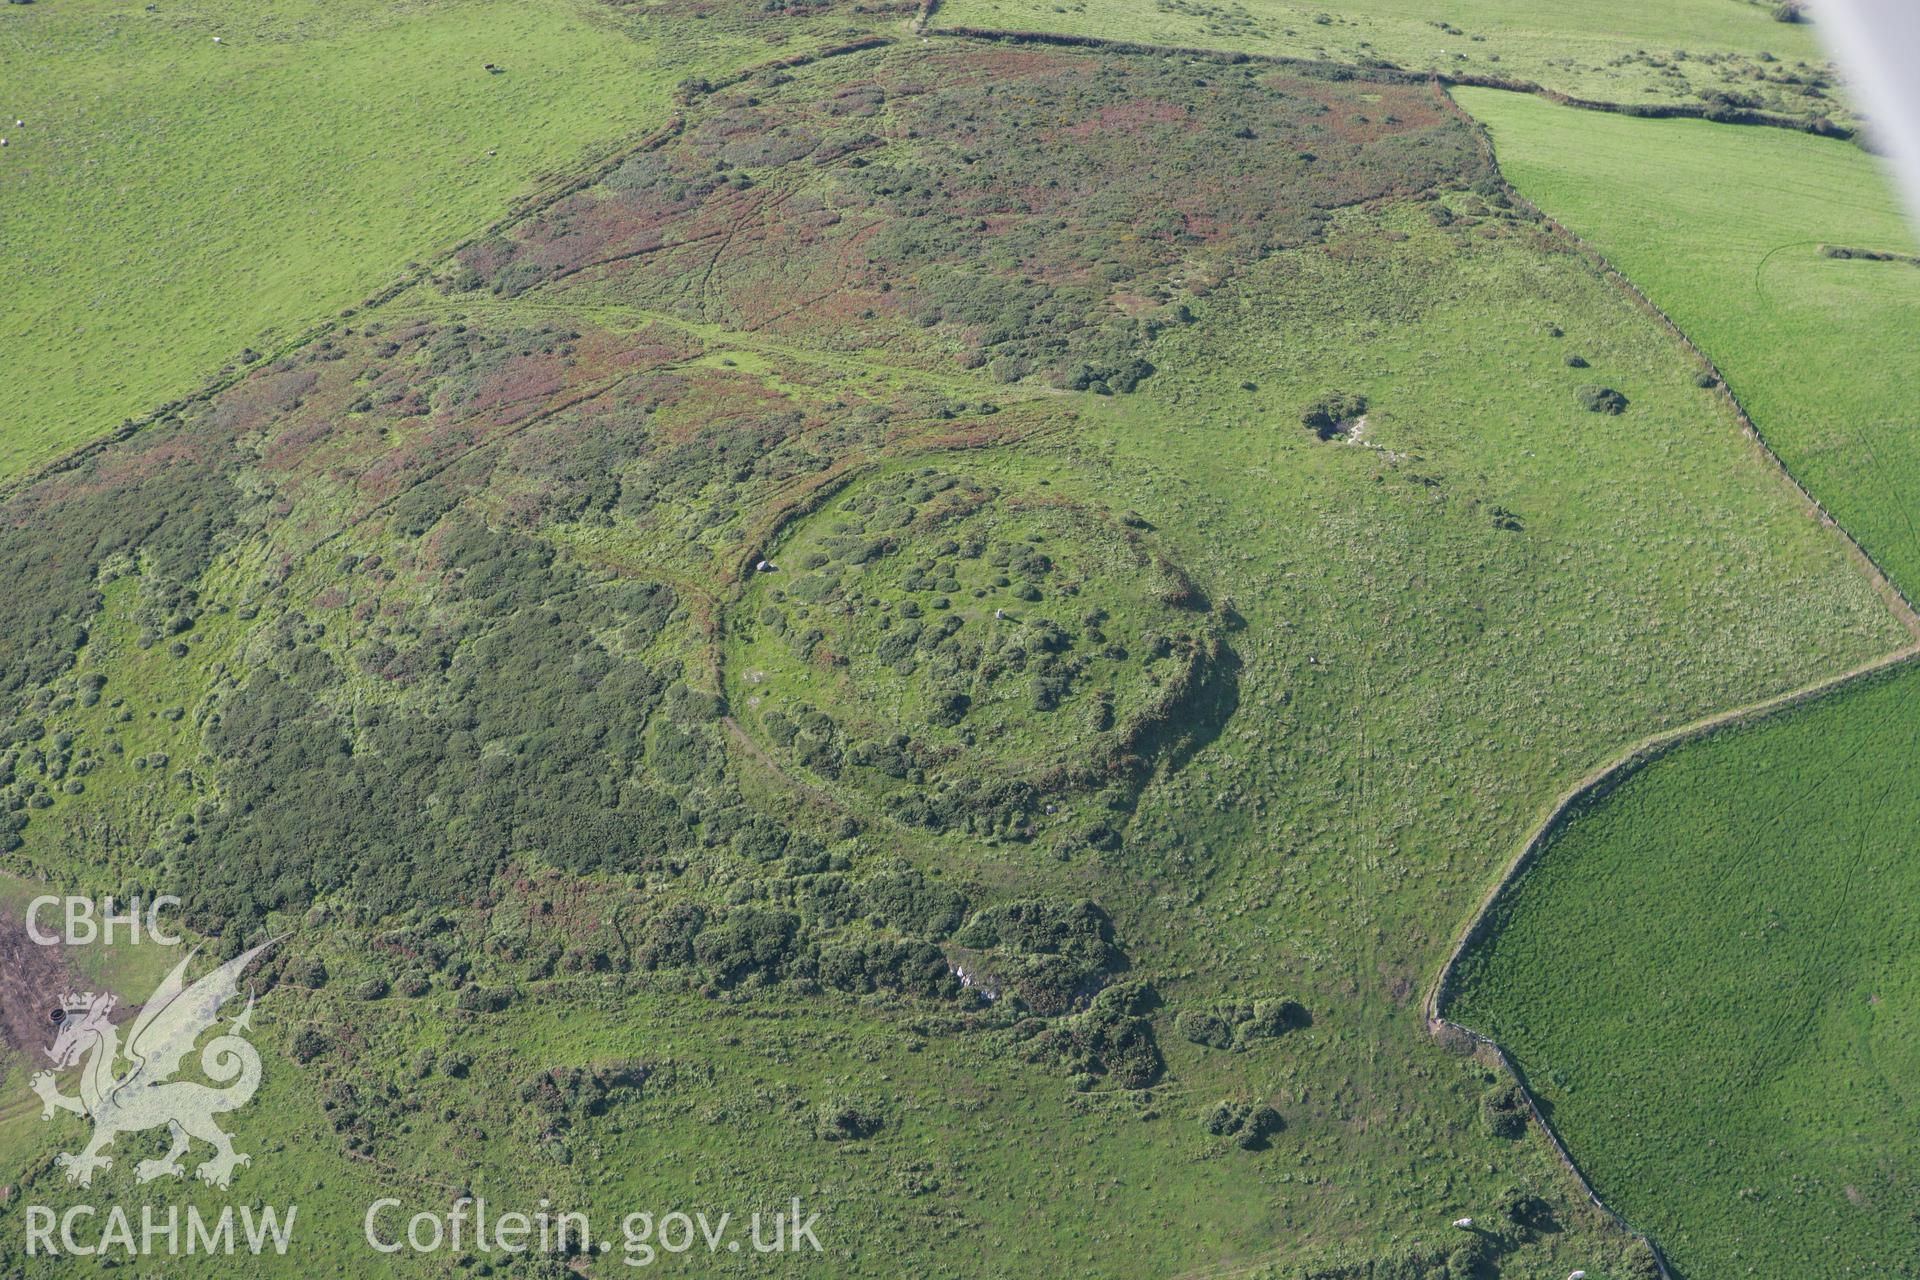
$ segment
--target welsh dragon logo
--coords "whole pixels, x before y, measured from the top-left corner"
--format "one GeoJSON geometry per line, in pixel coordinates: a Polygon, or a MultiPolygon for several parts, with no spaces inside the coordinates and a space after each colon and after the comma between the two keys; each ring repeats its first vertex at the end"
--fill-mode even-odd
{"type": "Polygon", "coordinates": [[[228,1188],[236,1168],[250,1163],[214,1119],[244,1105],[253,1097],[261,1077],[261,1057],[242,1034],[249,1029],[253,1002],[201,1051],[200,1068],[215,1085],[173,1078],[201,1035],[215,1024],[220,1007],[236,993],[241,972],[271,941],[233,958],[188,987],[183,977],[197,949],[173,968],[133,1020],[124,1049],[109,1015],[116,1000],[111,994],[69,995],[54,1015],[59,1030],[48,1054],[61,1071],[85,1059],[77,1098],[60,1093],[52,1070],[36,1072],[31,1085],[43,1102],[43,1120],[62,1109],[93,1121],[93,1137],[79,1154],[62,1153],[57,1158],[71,1184],[90,1186],[95,1171],[111,1167],[112,1159],[102,1153],[118,1135],[167,1126],[172,1144],[163,1158],[142,1160],[135,1171],[139,1183],[185,1174],[180,1160],[195,1138],[214,1147],[214,1155],[196,1167],[197,1176],[214,1187],[228,1188]]]}

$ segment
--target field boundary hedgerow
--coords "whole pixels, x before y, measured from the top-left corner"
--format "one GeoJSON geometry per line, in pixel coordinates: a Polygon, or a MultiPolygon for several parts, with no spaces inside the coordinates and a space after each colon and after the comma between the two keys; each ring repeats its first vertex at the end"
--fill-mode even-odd
{"type": "Polygon", "coordinates": [[[894,37],[883,35],[870,35],[827,47],[762,61],[716,80],[697,78],[683,82],[683,106],[696,98],[737,86],[761,75],[797,69],[837,57],[850,55],[896,44],[894,37]]]}
{"type": "Polygon", "coordinates": [[[1688,103],[1625,103],[1576,97],[1531,81],[1473,73],[1435,76],[1443,85],[1485,88],[1530,94],[1562,106],[1647,119],[1697,119],[1717,123],[1781,128],[1844,141],[1853,140],[1859,132],[1823,116],[1804,118],[1761,110],[1688,103]]]}
{"type": "Polygon", "coordinates": [[[1374,65],[1194,46],[1167,45],[1094,36],[1005,28],[988,28],[960,25],[925,29],[924,36],[968,39],[993,43],[1052,46],[1148,56],[1198,58],[1230,65],[1258,64],[1285,68],[1300,73],[1405,85],[1425,84],[1436,77],[1390,65],[1374,65]]]}
{"type": "Polygon", "coordinates": [[[1577,781],[1559,795],[1457,935],[1449,954],[1427,990],[1423,1010],[1431,1036],[1440,1041],[1464,1037],[1477,1047],[1488,1051],[1521,1090],[1536,1123],[1582,1192],[1596,1208],[1651,1249],[1666,1280],[1674,1280],[1655,1242],[1629,1224],[1600,1198],[1539,1107],[1524,1078],[1496,1040],[1444,1016],[1450,983],[1463,954],[1483,935],[1497,903],[1577,814],[1611,793],[1623,780],[1681,746],[1702,740],[1726,729],[1744,726],[1868,680],[1920,658],[1920,642],[1791,691],[1725,711],[1642,738],[1577,781]]]}
{"type": "Polygon", "coordinates": [[[1576,97],[1529,80],[1472,73],[1453,74],[1408,69],[1382,59],[1358,63],[1205,47],[1166,45],[1087,35],[965,25],[928,27],[940,0],[924,0],[914,28],[923,37],[954,37],[1002,43],[1049,45],[1147,55],[1207,58],[1235,65],[1254,63],[1283,67],[1299,73],[1399,84],[1436,83],[1443,87],[1466,86],[1530,94],[1562,106],[1640,118],[1704,120],[1715,123],[1778,128],[1846,141],[1856,139],[1858,131],[1823,116],[1804,118],[1764,110],[1700,103],[1629,103],[1576,97]]]}

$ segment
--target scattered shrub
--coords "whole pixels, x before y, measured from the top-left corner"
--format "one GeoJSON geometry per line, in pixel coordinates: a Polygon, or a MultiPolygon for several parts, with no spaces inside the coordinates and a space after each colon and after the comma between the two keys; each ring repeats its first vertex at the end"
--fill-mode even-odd
{"type": "Polygon", "coordinates": [[[513,989],[506,987],[488,987],[473,985],[462,990],[456,1002],[460,1009],[470,1012],[493,1013],[503,1011],[511,1005],[515,996],[513,989]]]}
{"type": "Polygon", "coordinates": [[[1517,1139],[1524,1135],[1530,1113],[1525,1096],[1519,1085],[1510,1079],[1492,1084],[1482,1096],[1482,1119],[1488,1131],[1496,1137],[1511,1140],[1517,1139]]]}
{"type": "Polygon", "coordinates": [[[1208,1132],[1216,1136],[1231,1137],[1239,1147],[1250,1150],[1265,1149],[1270,1137],[1284,1129],[1284,1120],[1272,1106],[1239,1099],[1227,1099],[1219,1102],[1202,1118],[1208,1132]]]}
{"type": "Polygon", "coordinates": [[[326,1051],[330,1043],[328,1037],[317,1028],[310,1026],[303,1026],[294,1033],[289,1045],[289,1052],[296,1061],[304,1064],[312,1061],[326,1051]]]}
{"type": "Polygon", "coordinates": [[[881,1115],[859,1098],[838,1098],[820,1104],[816,1114],[815,1136],[828,1142],[865,1139],[879,1132],[883,1123],[881,1115]]]}
{"type": "Polygon", "coordinates": [[[1613,388],[1592,384],[1580,387],[1577,393],[1579,404],[1588,411],[1613,415],[1618,415],[1624,412],[1629,402],[1623,394],[1613,388]]]}
{"type": "Polygon", "coordinates": [[[1301,423],[1320,440],[1325,441],[1348,434],[1357,420],[1366,413],[1368,402],[1364,396],[1335,393],[1312,404],[1302,412],[1301,423]]]}
{"type": "Polygon", "coordinates": [[[1175,1019],[1175,1029],[1188,1040],[1194,1043],[1218,1049],[1227,1049],[1232,1047],[1234,1039],[1233,1027],[1222,1018],[1210,1012],[1190,1010],[1181,1012],[1175,1019]]]}
{"type": "Polygon", "coordinates": [[[1258,1041],[1281,1036],[1287,1032],[1310,1024],[1311,1020],[1303,1006],[1289,999],[1262,999],[1249,1002],[1225,1002],[1210,1009],[1184,1011],[1174,1019],[1176,1029],[1193,1042],[1221,1049],[1244,1050],[1258,1041]]]}
{"type": "Polygon", "coordinates": [[[1144,1089],[1157,1081],[1165,1068],[1149,1016],[1158,999],[1150,987],[1139,983],[1123,983],[1104,989],[1084,1012],[1065,1018],[1051,1028],[1033,1018],[1015,1028],[1016,1036],[1027,1032],[1025,1055],[1030,1063],[1052,1065],[1070,1074],[1090,1077],[1087,1089],[1104,1080],[1124,1089],[1144,1089]]]}
{"type": "Polygon", "coordinates": [[[728,912],[722,919],[699,934],[693,943],[696,961],[711,972],[716,983],[724,987],[735,985],[754,975],[769,979],[783,976],[794,955],[800,920],[791,913],[765,907],[741,907],[728,912]]]}

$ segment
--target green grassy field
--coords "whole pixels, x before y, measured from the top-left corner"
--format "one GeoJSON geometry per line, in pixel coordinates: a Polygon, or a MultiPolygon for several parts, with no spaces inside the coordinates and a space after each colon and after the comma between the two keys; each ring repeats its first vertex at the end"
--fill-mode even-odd
{"type": "Polygon", "coordinates": [[[1833,84],[1824,51],[1808,26],[1773,21],[1770,6],[1739,0],[1621,0],[1585,8],[1540,0],[1472,0],[1440,10],[1419,0],[1353,0],[1325,6],[1306,0],[1060,0],[943,0],[934,24],[1058,32],[1126,40],[1355,63],[1382,60],[1407,69],[1525,80],[1578,97],[1607,102],[1698,105],[1708,93],[1739,95],[1772,111],[1845,120],[1851,114],[1833,84]]]}
{"type": "MultiPolygon", "coordinates": [[[[3,504],[0,562],[21,587],[0,602],[0,869],[78,888],[173,887],[218,944],[293,931],[260,980],[270,1095],[235,1117],[247,1200],[298,1199],[313,1225],[301,1251],[260,1274],[457,1273],[465,1265],[369,1257],[358,1215],[376,1187],[431,1208],[470,1188],[497,1204],[750,1211],[799,1193],[822,1212],[832,1275],[1034,1275],[1303,1275],[1633,1274],[1629,1243],[1580,1203],[1545,1145],[1488,1131],[1488,1070],[1429,1041],[1418,996],[1466,913],[1554,793],[1630,739],[1842,669],[1897,646],[1903,631],[1675,343],[1606,279],[1508,205],[1467,128],[1424,88],[954,41],[873,51],[684,96],[685,130],[556,207],[501,230],[392,301],[3,504]],[[1623,413],[1591,411],[1589,385],[1617,391],[1623,413]]],[[[131,1186],[128,1158],[83,1194],[50,1161],[78,1132],[40,1124],[36,1110],[0,1113],[0,1154],[15,1177],[0,1269],[66,1274],[19,1257],[18,1205],[176,1194],[131,1186]]],[[[495,1271],[551,1278],[568,1264],[544,1258],[495,1271]]],[[[618,1256],[577,1263],[589,1275],[627,1274],[618,1256]]]]}
{"type": "MultiPolygon", "coordinates": [[[[1490,1209],[1511,1188],[1544,1199],[1559,1228],[1507,1227],[1486,1248],[1512,1268],[1618,1274],[1623,1246],[1574,1204],[1544,1147],[1482,1132],[1483,1069],[1451,1059],[1421,1036],[1418,992],[1456,921],[1555,785],[1631,735],[1788,684],[1891,645],[1899,634],[1829,539],[1747,446],[1674,348],[1599,277],[1465,192],[1445,228],[1425,201],[1342,215],[1320,244],[1276,254],[1190,302],[1193,322],[1155,341],[1156,374],[1131,396],[1048,398],[978,376],[976,397],[1005,397],[1000,419],[1071,411],[1074,431],[978,438],[939,465],[1010,494],[1052,493],[1060,509],[1130,511],[1229,615],[1234,668],[1220,731],[1147,785],[1117,851],[933,833],[893,821],[849,787],[824,809],[774,738],[757,754],[670,700],[648,726],[646,777],[703,806],[737,794],[824,848],[764,861],[741,832],[587,876],[549,866],[574,848],[527,849],[497,897],[367,919],[358,889],[323,891],[323,912],[268,916],[331,973],[317,991],[296,978],[269,997],[271,1062],[327,1110],[251,1108],[236,1130],[264,1173],[247,1195],[297,1197],[316,1225],[288,1273],[359,1251],[356,1210],[373,1183],[436,1205],[458,1184],[506,1204],[551,1195],[606,1220],[634,1207],[755,1208],[786,1187],[820,1199],[837,1274],[966,1273],[955,1252],[989,1246],[1002,1274],[1045,1274],[1092,1248],[1102,1275],[1162,1275],[1212,1265],[1308,1268],[1455,1251],[1446,1222],[1490,1209]],[[1134,979],[1152,983],[1162,1076],[1138,1089],[1083,1072],[1018,1021],[887,990],[855,995],[772,977],[704,993],[700,974],[631,959],[667,903],[780,905],[824,921],[834,881],[869,878],[901,859],[981,903],[1071,891],[1105,905],[1134,979]],[[1185,1041],[1176,1014],[1283,996],[1303,1003],[1312,1025],[1234,1052],[1185,1041]],[[543,1077],[644,1059],[656,1074],[590,1108],[549,1097],[543,1077]],[[1250,1152],[1205,1128],[1221,1100],[1273,1105],[1287,1127],[1250,1152]],[[1337,386],[1369,397],[1365,430],[1323,442],[1300,423],[1301,409],[1337,386]],[[871,1109],[881,1127],[859,1140],[824,1141],[818,1116],[845,1098],[871,1109]],[[1598,376],[1628,393],[1626,415],[1587,413],[1574,391],[1598,376]],[[511,991],[505,1009],[472,1005],[467,992],[511,991]],[[426,995],[389,996],[416,975],[426,995]]],[[[293,507],[215,557],[182,656],[138,643],[164,581],[110,589],[95,646],[66,681],[108,675],[99,703],[47,701],[48,735],[71,731],[88,787],[39,809],[13,862],[85,884],[129,855],[98,832],[94,806],[153,787],[159,814],[196,807],[206,825],[192,846],[162,835],[161,879],[227,857],[220,797],[306,828],[289,852],[303,875],[335,864],[343,798],[314,814],[292,793],[263,805],[257,787],[290,767],[234,754],[256,698],[214,674],[339,672],[305,694],[325,704],[436,717],[471,657],[411,692],[393,607],[446,626],[474,607],[434,578],[403,505],[356,524],[332,476],[380,476],[435,435],[390,406],[341,419],[330,406],[362,362],[315,357],[324,378],[262,430],[266,473],[293,507]],[[130,765],[210,727],[216,709],[227,725],[191,776],[130,765]],[[298,560],[280,595],[255,596],[266,566],[344,525],[348,536],[298,560]],[[200,684],[181,721],[153,717],[200,684]],[[347,424],[315,446],[315,423],[347,424]]],[[[651,415],[669,440],[687,441],[697,405],[722,416],[773,391],[804,406],[871,395],[832,358],[745,373],[756,335],[719,332],[621,396],[642,403],[686,377],[717,379],[651,415]]],[[[591,444],[593,419],[572,415],[502,443],[497,464],[459,476],[465,510],[507,512],[556,473],[552,452],[591,444]]],[[[722,477],[667,514],[631,506],[532,526],[632,574],[650,524],[763,497],[722,477]]],[[[753,532],[720,523],[709,547],[683,543],[688,583],[718,590],[725,617],[754,618],[720,584],[753,532]]],[[[5,1131],[37,1202],[70,1197],[42,1160],[69,1136],[26,1116],[5,1131]]],[[[584,335],[551,356],[588,378],[607,338],[556,289],[518,304],[584,335]]],[[[247,894],[285,881],[272,828],[247,828],[247,894]]],[[[231,394],[195,428],[245,427],[280,374],[231,394]]],[[[689,617],[633,653],[701,668],[701,646],[689,617]]],[[[508,758],[564,748],[526,744],[484,704],[476,731],[508,758]]],[[[1087,552],[1062,535],[1043,592],[1076,580],[1087,552]]],[[[823,947],[897,936],[859,916],[820,933],[823,947]]],[[[391,808],[442,811],[452,790],[419,762],[421,794],[391,808]]],[[[790,554],[846,516],[829,503],[796,530],[790,554]]],[[[541,709],[546,685],[500,676],[514,703],[541,709]]],[[[1127,595],[1084,578],[1069,624],[1090,604],[1127,595]]],[[[501,622],[458,624],[475,659],[501,622]]],[[[496,395],[480,386],[463,429],[481,430],[496,395]]],[[[364,768],[407,747],[386,736],[363,747],[364,768]]],[[[593,716],[562,706],[535,721],[585,727],[593,716]]],[[[361,875],[406,854],[380,847],[361,875]]],[[[552,617],[581,608],[567,586],[552,617]]]]}
{"type": "MultiPolygon", "coordinates": [[[[1463,963],[1449,1015],[1506,1045],[1600,1193],[1669,1253],[1683,1275],[1803,1276],[1835,1265],[1896,1270],[1913,1257],[1911,1105],[1904,1092],[1903,976],[1891,959],[1911,947],[1912,736],[1920,685],[1911,671],[1673,752],[1582,813],[1499,903],[1490,928],[1463,963]]],[[[1602,251],[1713,358],[1783,461],[1911,596],[1920,580],[1920,540],[1913,522],[1920,373],[1893,336],[1920,326],[1920,274],[1908,260],[1828,256],[1825,247],[1911,255],[1914,243],[1873,160],[1851,147],[1775,131],[1686,122],[1645,122],[1555,108],[1519,95],[1460,89],[1458,100],[1490,127],[1504,174],[1529,198],[1602,251]]]]}
{"type": "Polygon", "coordinates": [[[1875,161],[1851,145],[1778,131],[1686,121],[1644,121],[1559,108],[1523,95],[1462,88],[1456,98],[1491,130],[1502,170],[1522,192],[1605,254],[1711,356],[1788,467],[1911,597],[1920,589],[1920,369],[1898,336],[1920,332],[1920,271],[1911,262],[1828,258],[1823,245],[1913,255],[1917,243],[1875,161]]]}
{"type": "Polygon", "coordinates": [[[1451,1015],[1508,1046],[1600,1194],[1661,1244],[1685,1277],[1900,1273],[1920,1246],[1910,1209],[1916,1194],[1916,976],[1908,960],[1920,936],[1920,872],[1910,841],[1920,819],[1920,673],[1910,668],[1834,697],[1680,749],[1635,773],[1558,838],[1497,908],[1492,935],[1463,962],[1451,1015]]]}
{"type": "Polygon", "coordinates": [[[147,9],[115,0],[79,0],[0,9],[0,110],[9,144],[0,155],[0,367],[0,478],[15,474],[203,385],[250,348],[265,354],[485,226],[545,178],[576,171],[594,152],[659,125],[671,111],[671,86],[684,75],[752,62],[762,46],[715,32],[663,42],[641,23],[616,29],[589,4],[440,0],[259,5],[210,0],[147,9]]]}

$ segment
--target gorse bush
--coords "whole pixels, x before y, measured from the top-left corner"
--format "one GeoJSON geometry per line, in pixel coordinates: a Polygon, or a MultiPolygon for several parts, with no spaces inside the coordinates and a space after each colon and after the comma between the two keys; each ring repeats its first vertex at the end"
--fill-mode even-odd
{"type": "MultiPolygon", "coordinates": [[[[438,711],[423,717],[369,709],[352,719],[331,707],[346,677],[295,614],[277,628],[277,656],[224,698],[208,746],[234,778],[223,805],[206,819],[196,837],[206,853],[191,860],[193,909],[205,919],[251,919],[345,888],[380,914],[483,885],[516,853],[579,870],[617,868],[691,843],[695,817],[667,792],[639,781],[608,785],[606,761],[656,762],[665,777],[698,775],[699,768],[667,767],[645,730],[671,688],[672,671],[616,655],[594,636],[598,629],[622,629],[629,643],[658,632],[672,609],[672,594],[650,584],[599,587],[524,538],[462,523],[444,543],[452,597],[474,619],[459,629],[412,641],[408,651],[378,640],[356,657],[362,667],[433,687],[438,711]],[[541,605],[556,597],[569,601],[565,613],[541,605]]],[[[671,710],[697,723],[661,737],[682,761],[702,755],[696,724],[712,715],[712,700],[682,691],[671,710]]]]}
{"type": "Polygon", "coordinates": [[[1530,1114],[1525,1096],[1519,1085],[1509,1080],[1503,1080],[1489,1085],[1482,1097],[1482,1118],[1489,1132],[1498,1137],[1511,1140],[1524,1136],[1530,1114]]]}
{"type": "Polygon", "coordinates": [[[1310,1025],[1311,1019],[1304,1007],[1294,1000],[1273,998],[1245,1001],[1221,1001],[1210,1008],[1182,1010],[1175,1018],[1175,1027],[1187,1040],[1212,1048],[1242,1051],[1261,1041],[1279,1037],[1290,1031],[1310,1025]]]}
{"type": "Polygon", "coordinates": [[[1623,413],[1628,405],[1628,400],[1622,393],[1612,388],[1590,383],[1578,389],[1577,397],[1581,407],[1591,412],[1615,415],[1623,413]]]}
{"type": "Polygon", "coordinates": [[[1227,1099],[1215,1104],[1202,1119],[1207,1132],[1215,1136],[1231,1138],[1237,1146],[1249,1150],[1264,1150],[1272,1136],[1285,1128],[1284,1120],[1272,1106],[1239,1099],[1227,1099]]]}
{"type": "Polygon", "coordinates": [[[1368,402],[1365,396],[1340,393],[1334,393],[1308,406],[1301,414],[1301,423],[1320,440],[1325,441],[1348,434],[1357,420],[1365,414],[1368,402]]]}

